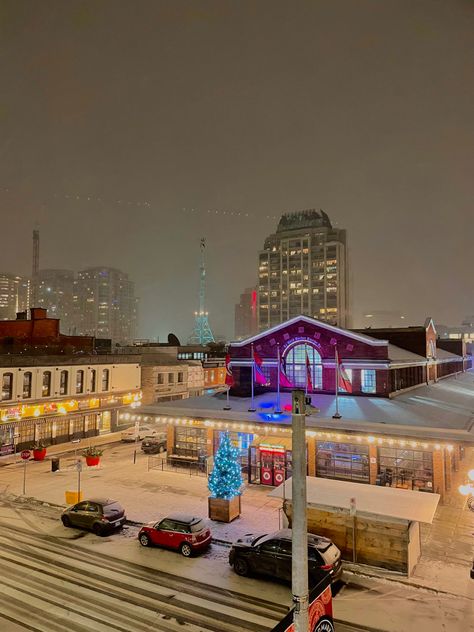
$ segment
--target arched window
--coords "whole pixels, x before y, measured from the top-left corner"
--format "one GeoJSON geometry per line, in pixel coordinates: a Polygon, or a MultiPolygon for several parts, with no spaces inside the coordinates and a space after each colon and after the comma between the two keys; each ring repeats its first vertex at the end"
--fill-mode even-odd
{"type": "Polygon", "coordinates": [[[302,342],[290,347],[285,356],[285,372],[290,382],[295,386],[306,388],[307,380],[307,373],[306,358],[309,358],[311,380],[314,390],[322,389],[322,368],[321,357],[317,350],[309,343],[302,342]]]}
{"type": "Polygon", "coordinates": [[[51,371],[44,371],[43,373],[42,392],[42,396],[45,397],[49,397],[51,394],[51,371]]]}
{"type": "Polygon", "coordinates": [[[102,374],[102,391],[108,391],[109,389],[109,376],[110,374],[109,369],[103,369],[102,374]]]}
{"type": "Polygon", "coordinates": [[[82,370],[78,370],[76,374],[76,394],[80,394],[84,392],[84,371],[82,370]]]}
{"type": "Polygon", "coordinates": [[[13,391],[13,373],[9,372],[3,374],[2,385],[2,400],[8,400],[12,399],[13,391]]]}
{"type": "Polygon", "coordinates": [[[28,371],[24,373],[23,378],[23,398],[26,399],[31,398],[32,394],[32,373],[28,371]]]}
{"type": "Polygon", "coordinates": [[[60,395],[64,395],[68,393],[68,377],[69,375],[67,370],[62,370],[60,374],[60,395]]]}
{"type": "Polygon", "coordinates": [[[90,392],[95,392],[96,390],[96,371],[95,369],[91,369],[90,374],[90,392]]]}

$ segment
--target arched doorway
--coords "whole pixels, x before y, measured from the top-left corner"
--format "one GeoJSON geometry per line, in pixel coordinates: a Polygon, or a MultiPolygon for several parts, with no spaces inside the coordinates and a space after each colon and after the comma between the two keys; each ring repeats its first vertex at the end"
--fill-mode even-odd
{"type": "Polygon", "coordinates": [[[285,372],[290,382],[295,386],[305,388],[307,383],[306,360],[308,356],[310,366],[311,380],[314,390],[321,390],[323,386],[322,381],[322,362],[320,354],[314,346],[307,342],[297,342],[287,349],[284,356],[285,368],[285,372]]]}

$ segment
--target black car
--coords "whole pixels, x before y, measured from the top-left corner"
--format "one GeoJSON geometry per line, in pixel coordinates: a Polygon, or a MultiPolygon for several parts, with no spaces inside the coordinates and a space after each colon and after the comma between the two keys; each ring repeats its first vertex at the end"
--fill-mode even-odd
{"type": "Polygon", "coordinates": [[[167,448],[167,433],[158,433],[160,434],[149,435],[145,436],[142,442],[141,447],[142,451],[146,454],[152,454],[163,453],[167,448]]]}
{"type": "MultiPolygon", "coordinates": [[[[284,529],[273,533],[261,535],[249,534],[238,540],[233,544],[229,555],[229,563],[238,575],[246,576],[252,573],[256,573],[291,581],[292,567],[292,534],[291,529],[284,529]]],[[[341,552],[330,539],[308,533],[308,567],[310,584],[316,584],[323,576],[330,574],[332,583],[336,581],[342,576],[341,552]]]]}
{"type": "Polygon", "coordinates": [[[62,522],[65,527],[77,527],[87,529],[92,531],[98,535],[104,535],[114,530],[122,527],[126,521],[126,517],[124,509],[117,501],[108,499],[91,499],[89,500],[80,502],[68,508],[62,513],[61,518],[62,522]]]}

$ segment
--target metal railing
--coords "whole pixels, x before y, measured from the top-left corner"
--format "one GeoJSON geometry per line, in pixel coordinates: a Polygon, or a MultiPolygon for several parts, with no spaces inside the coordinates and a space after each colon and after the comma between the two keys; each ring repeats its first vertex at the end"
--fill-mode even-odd
{"type": "Polygon", "coordinates": [[[170,471],[183,474],[190,476],[195,476],[208,477],[209,473],[210,473],[209,466],[207,459],[197,463],[180,462],[175,459],[171,460],[166,457],[154,456],[148,456],[148,471],[153,470],[170,471]]]}

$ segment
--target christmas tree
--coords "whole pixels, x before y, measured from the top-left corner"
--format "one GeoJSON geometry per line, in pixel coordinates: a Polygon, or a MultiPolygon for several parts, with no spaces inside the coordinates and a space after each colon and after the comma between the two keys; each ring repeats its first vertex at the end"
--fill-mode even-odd
{"type": "Polygon", "coordinates": [[[219,447],[214,458],[214,468],[210,475],[208,485],[212,497],[230,500],[229,499],[241,494],[242,479],[240,463],[238,461],[238,449],[232,445],[229,435],[227,432],[222,436],[219,447]]]}

